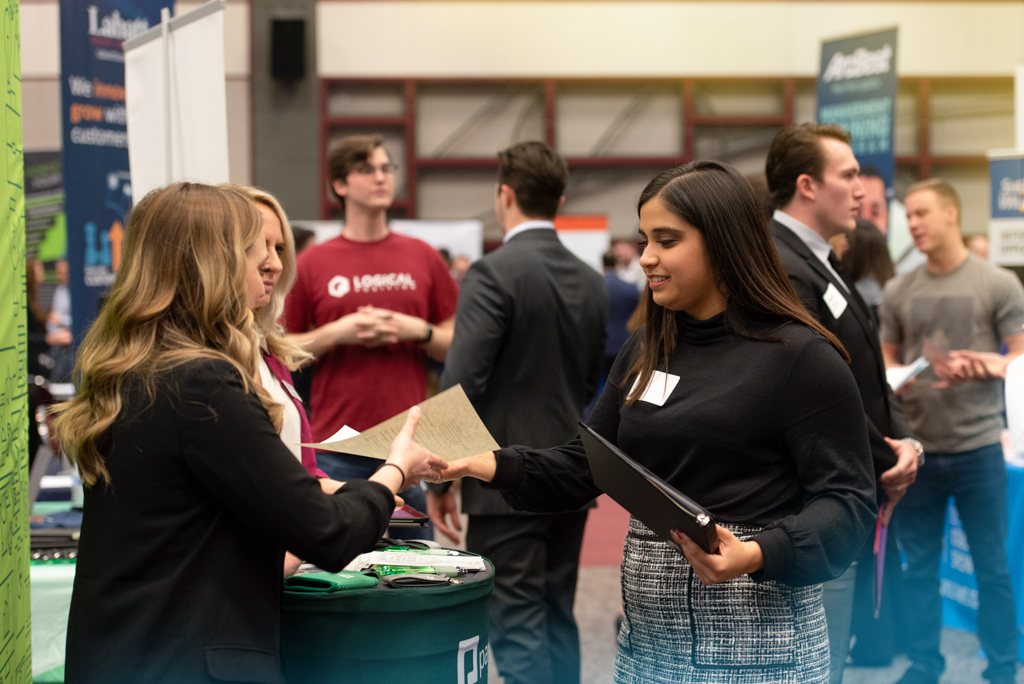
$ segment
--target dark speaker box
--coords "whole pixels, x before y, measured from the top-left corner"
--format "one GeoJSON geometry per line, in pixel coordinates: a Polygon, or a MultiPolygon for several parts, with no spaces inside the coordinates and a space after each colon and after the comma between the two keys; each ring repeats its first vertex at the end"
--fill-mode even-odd
{"type": "Polygon", "coordinates": [[[276,79],[291,80],[302,79],[305,74],[305,19],[280,19],[276,18],[272,20],[271,45],[271,69],[272,77],[276,79]]]}

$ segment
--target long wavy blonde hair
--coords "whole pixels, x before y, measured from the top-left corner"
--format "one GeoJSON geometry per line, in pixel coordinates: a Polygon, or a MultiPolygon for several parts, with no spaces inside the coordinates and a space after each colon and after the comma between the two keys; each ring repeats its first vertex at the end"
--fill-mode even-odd
{"type": "Polygon", "coordinates": [[[258,330],[264,337],[268,350],[291,370],[295,370],[314,357],[299,346],[287,340],[280,319],[284,309],[286,297],[296,280],[296,252],[293,233],[285,212],[274,196],[260,188],[231,184],[223,184],[217,187],[233,190],[245,195],[258,205],[266,206],[280,221],[284,243],[284,250],[280,257],[282,272],[268,304],[254,310],[255,322],[258,330]]]}
{"type": "Polygon", "coordinates": [[[263,239],[262,218],[252,202],[237,191],[192,183],[179,183],[150,192],[131,211],[123,260],[109,296],[78,351],[74,375],[78,396],[55,407],[55,432],[68,456],[77,463],[83,483],[111,482],[101,451],[106,433],[122,411],[125,386],[129,380],[142,381],[152,401],[158,375],[185,362],[201,358],[226,360],[238,370],[246,390],[257,395],[279,431],[283,410],[253,378],[257,372],[258,338],[246,296],[246,249],[263,239]]]}

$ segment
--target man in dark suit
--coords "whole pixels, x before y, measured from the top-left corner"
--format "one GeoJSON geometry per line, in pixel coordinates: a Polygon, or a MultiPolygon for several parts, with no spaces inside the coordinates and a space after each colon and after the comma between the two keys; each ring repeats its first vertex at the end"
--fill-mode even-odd
{"type": "MultiPolygon", "coordinates": [[[[501,151],[494,210],[504,233],[503,246],[472,265],[461,284],[454,337],[441,380],[441,390],[460,384],[499,445],[556,446],[576,435],[582,410],[596,392],[604,356],[608,297],[600,274],[570,253],[559,241],[552,221],[563,200],[568,173],[564,160],[540,142],[526,142],[501,151]]],[[[462,509],[469,517],[467,548],[490,559],[496,568],[496,586],[492,596],[490,641],[498,669],[507,684],[571,684],[579,681],[579,638],[572,612],[580,552],[587,510],[549,516],[513,511],[498,492],[483,489],[477,480],[465,479],[462,485],[462,509]]],[[[448,523],[459,529],[454,499],[445,485],[437,485],[428,494],[428,512],[438,531],[458,540],[448,523]]]]}
{"type": "MultiPolygon", "coordinates": [[[[851,356],[850,367],[859,388],[866,415],[876,477],[888,505],[883,519],[886,525],[897,502],[915,478],[922,451],[919,441],[914,440],[906,418],[887,383],[877,327],[869,309],[831,250],[829,239],[851,232],[855,228],[858,208],[865,194],[858,172],[860,167],[851,150],[849,133],[835,125],[807,124],[783,128],[773,141],[768,154],[765,174],[776,210],[769,225],[778,252],[792,284],[809,312],[840,340],[851,356]]],[[[825,585],[825,603],[832,661],[830,682],[839,684],[847,655],[856,586],[858,613],[873,614],[871,558],[874,538],[868,540],[859,558],[845,575],[825,585]]],[[[887,559],[896,563],[894,572],[887,573],[886,587],[900,574],[894,535],[890,535],[887,559]]]]}

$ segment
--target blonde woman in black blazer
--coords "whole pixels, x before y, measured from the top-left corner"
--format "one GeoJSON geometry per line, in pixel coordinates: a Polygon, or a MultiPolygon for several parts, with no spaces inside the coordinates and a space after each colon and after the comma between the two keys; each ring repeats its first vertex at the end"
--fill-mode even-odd
{"type": "Polygon", "coordinates": [[[358,553],[368,550],[385,530],[397,492],[414,483],[441,460],[410,441],[419,413],[414,411],[385,464],[369,481],[355,479],[328,496],[285,447],[274,428],[282,409],[255,380],[258,347],[251,311],[252,300],[264,291],[260,272],[267,255],[258,211],[248,199],[234,191],[183,182],[148,194],[131,213],[125,257],[106,305],[79,350],[76,372],[78,396],[57,409],[56,433],[86,482],[85,507],[68,633],[65,680],[70,684],[187,683],[223,681],[281,683],[280,644],[281,571],[285,547],[328,570],[339,570],[358,553]]]}

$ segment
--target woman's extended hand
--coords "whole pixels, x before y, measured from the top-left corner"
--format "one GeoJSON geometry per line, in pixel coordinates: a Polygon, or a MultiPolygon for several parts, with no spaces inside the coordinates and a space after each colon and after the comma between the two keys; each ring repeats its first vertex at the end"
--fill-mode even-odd
{"type": "Polygon", "coordinates": [[[685,556],[704,585],[711,585],[726,581],[742,575],[757,571],[763,567],[763,556],[760,545],[755,541],[742,542],[728,529],[718,526],[719,548],[717,554],[708,554],[687,536],[676,530],[671,532],[673,538],[683,549],[685,556]]]}
{"type": "Polygon", "coordinates": [[[458,479],[462,477],[472,477],[485,482],[493,481],[496,469],[496,460],[494,452],[485,452],[476,455],[460,459],[447,463],[445,468],[435,469],[423,478],[429,483],[440,483],[458,479]]]}
{"type": "Polygon", "coordinates": [[[393,491],[397,493],[415,485],[422,479],[429,474],[444,470],[447,464],[444,460],[416,443],[413,439],[416,427],[421,417],[421,410],[414,406],[409,412],[405,424],[392,443],[386,463],[397,466],[397,468],[382,468],[371,479],[389,486],[384,480],[378,480],[381,476],[388,478],[387,482],[395,482],[400,471],[405,479],[393,491]]]}

